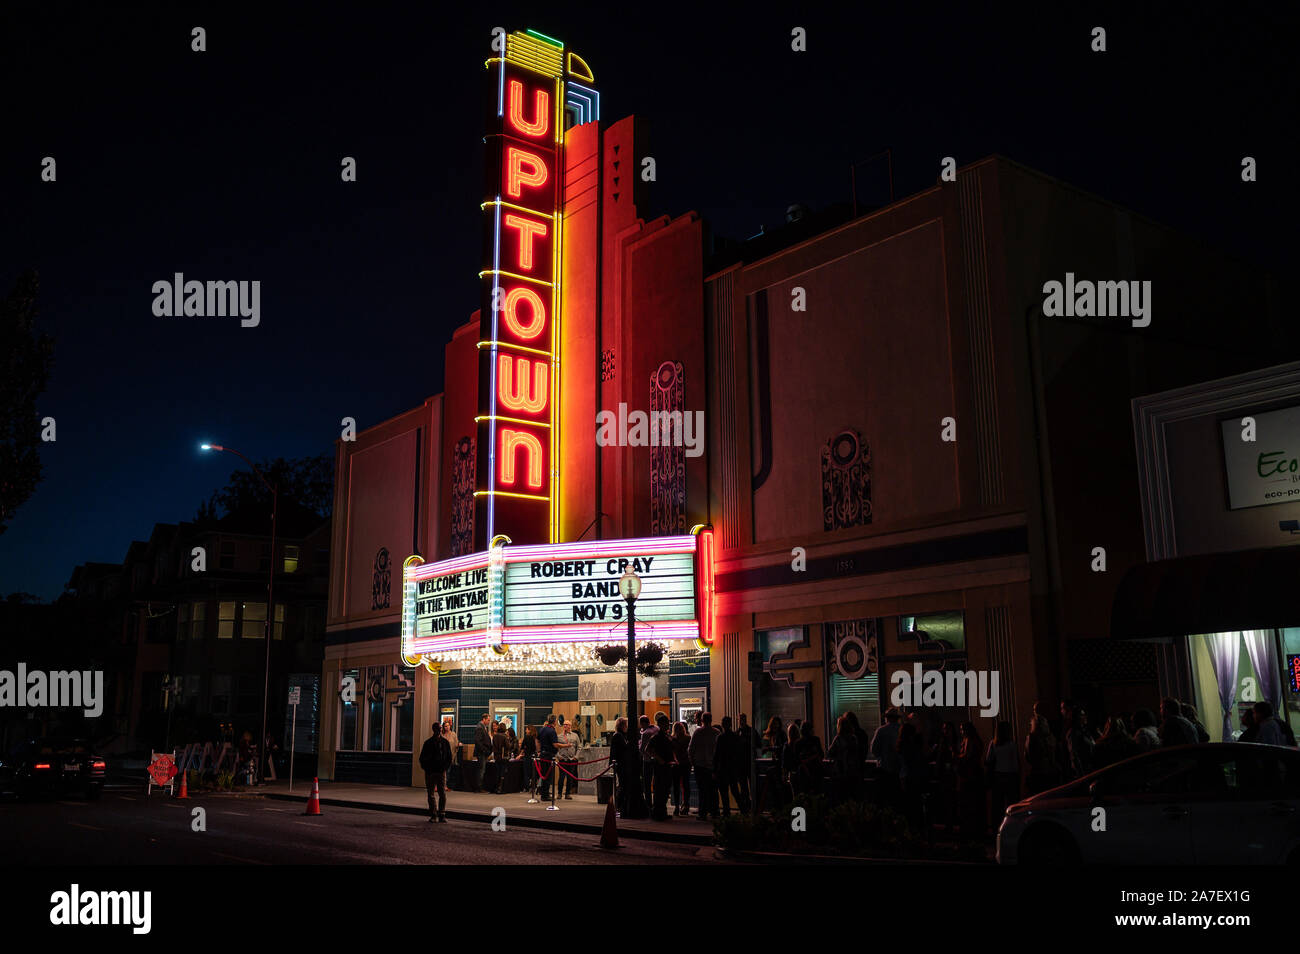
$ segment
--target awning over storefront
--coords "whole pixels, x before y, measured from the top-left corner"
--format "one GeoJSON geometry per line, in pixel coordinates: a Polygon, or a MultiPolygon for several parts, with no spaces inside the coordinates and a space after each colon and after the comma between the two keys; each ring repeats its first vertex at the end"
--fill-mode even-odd
{"type": "Polygon", "coordinates": [[[1300,625],[1300,546],[1284,546],[1217,554],[1183,557],[1139,565],[1129,570],[1120,583],[1112,608],[1111,635],[1118,638],[1151,638],[1300,625]]]}

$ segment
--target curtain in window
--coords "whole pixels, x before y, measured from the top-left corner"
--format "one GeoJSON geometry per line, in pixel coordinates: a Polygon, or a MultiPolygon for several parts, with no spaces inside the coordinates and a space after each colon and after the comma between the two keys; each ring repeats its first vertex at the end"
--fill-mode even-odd
{"type": "Polygon", "coordinates": [[[1238,664],[1240,647],[1238,632],[1222,632],[1205,636],[1218,686],[1219,699],[1222,710],[1222,741],[1232,741],[1232,715],[1236,692],[1238,664]]]}
{"type": "Polygon", "coordinates": [[[1241,632],[1252,665],[1261,684],[1260,688],[1262,696],[1273,705],[1275,712],[1278,711],[1278,665],[1272,641],[1273,630],[1250,630],[1241,632]]]}

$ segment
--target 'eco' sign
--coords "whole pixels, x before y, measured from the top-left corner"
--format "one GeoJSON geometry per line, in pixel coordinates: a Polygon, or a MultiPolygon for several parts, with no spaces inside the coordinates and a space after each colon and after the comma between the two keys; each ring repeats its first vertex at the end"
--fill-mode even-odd
{"type": "Polygon", "coordinates": [[[1255,441],[1242,440],[1241,415],[1221,421],[1229,505],[1229,510],[1300,501],[1300,406],[1251,415],[1255,420],[1255,441]]]}

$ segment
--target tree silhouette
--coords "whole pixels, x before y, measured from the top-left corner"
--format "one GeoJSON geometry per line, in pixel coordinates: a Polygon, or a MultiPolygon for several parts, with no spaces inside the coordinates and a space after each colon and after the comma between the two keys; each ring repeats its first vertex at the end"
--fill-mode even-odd
{"type": "MultiPolygon", "coordinates": [[[[293,504],[311,511],[324,519],[332,514],[334,462],[332,455],[288,459],[282,458],[258,462],[257,467],[268,482],[277,485],[281,504],[293,504]]],[[[227,485],[213,493],[207,502],[201,503],[194,519],[196,523],[210,523],[219,517],[237,513],[269,511],[272,493],[251,469],[244,467],[231,472],[227,485]]]]}

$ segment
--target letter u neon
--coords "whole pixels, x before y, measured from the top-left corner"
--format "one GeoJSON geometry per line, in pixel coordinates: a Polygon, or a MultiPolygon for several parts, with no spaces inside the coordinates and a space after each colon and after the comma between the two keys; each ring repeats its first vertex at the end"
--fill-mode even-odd
{"type": "Polygon", "coordinates": [[[534,92],[534,118],[531,122],[524,119],[523,110],[524,87],[522,82],[512,79],[509,83],[509,100],[508,115],[511,126],[522,134],[533,137],[539,137],[545,135],[549,129],[549,95],[546,90],[539,89],[534,92]]]}

